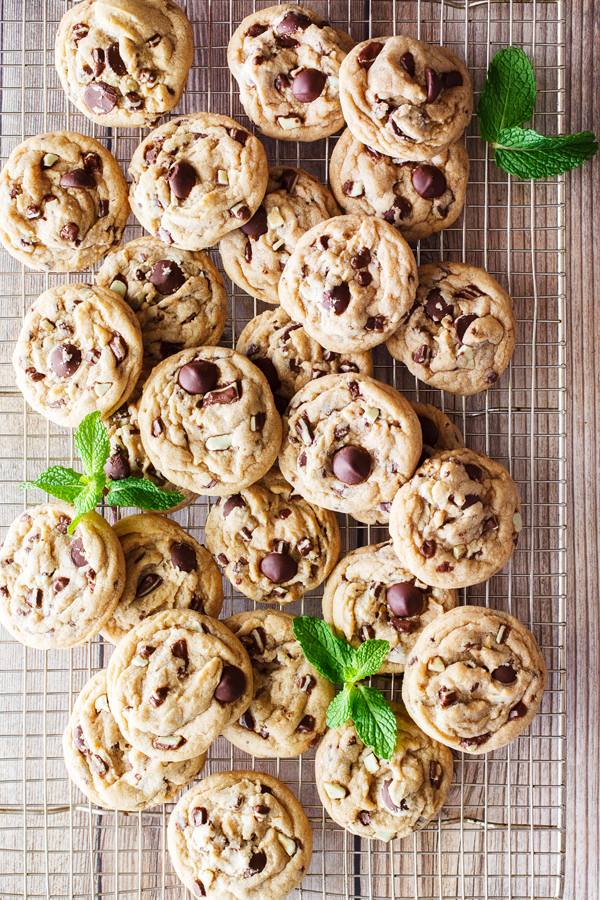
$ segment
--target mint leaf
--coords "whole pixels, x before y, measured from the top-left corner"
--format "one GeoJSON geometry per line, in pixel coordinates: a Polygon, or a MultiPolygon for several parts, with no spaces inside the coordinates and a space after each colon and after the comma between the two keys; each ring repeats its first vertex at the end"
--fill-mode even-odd
{"type": "Polygon", "coordinates": [[[536,94],[536,85],[534,71],[529,59],[522,49],[511,46],[497,52],[490,65],[482,94],[480,98],[477,111],[481,136],[485,141],[495,141],[503,129],[522,124],[530,119],[534,109],[536,94]]]}
{"type": "Polygon", "coordinates": [[[19,487],[25,489],[38,488],[63,501],[73,503],[85,487],[81,475],[72,469],[61,466],[54,466],[45,470],[35,481],[22,483],[19,487]]]}
{"type": "Polygon", "coordinates": [[[84,418],[77,429],[74,440],[75,444],[83,463],[86,474],[91,475],[101,472],[110,454],[110,443],[107,430],[100,418],[100,412],[94,412],[84,418]]]}
{"type": "Polygon", "coordinates": [[[135,506],[150,511],[166,511],[183,501],[184,497],[181,493],[163,491],[146,478],[131,478],[115,481],[109,481],[109,490],[105,497],[105,503],[110,506],[124,507],[135,506]]]}
{"type": "Polygon", "coordinates": [[[549,137],[539,134],[535,131],[518,128],[508,128],[501,131],[494,143],[496,164],[505,171],[523,179],[551,177],[578,167],[596,154],[598,146],[593,132],[588,131],[570,135],[549,137]]]}
{"type": "Polygon", "coordinates": [[[102,473],[102,479],[98,476],[89,478],[83,489],[75,499],[74,504],[75,510],[77,514],[69,526],[68,530],[68,534],[72,534],[84,515],[94,509],[101,500],[103,484],[102,480],[106,477],[102,473]]]}
{"type": "Polygon", "coordinates": [[[356,685],[351,694],[351,708],[352,718],[358,735],[365,745],[371,746],[378,757],[388,760],[392,755],[396,746],[397,732],[397,722],[393,712],[382,694],[376,689],[363,685],[356,685]]]}
{"type": "Polygon", "coordinates": [[[343,683],[346,679],[346,671],[354,669],[355,651],[348,642],[335,636],[330,625],[322,620],[307,616],[297,616],[293,622],[293,629],[296,638],[299,642],[306,658],[316,669],[322,675],[334,683],[343,683]]]}
{"type": "Polygon", "coordinates": [[[327,724],[330,728],[334,728],[344,724],[351,718],[352,700],[352,694],[355,689],[354,686],[345,686],[343,690],[334,697],[327,710],[327,724]]]}
{"type": "Polygon", "coordinates": [[[370,639],[361,644],[361,645],[355,653],[355,673],[352,680],[355,681],[361,680],[378,672],[381,666],[389,654],[390,646],[388,640],[380,640],[370,639]]]}

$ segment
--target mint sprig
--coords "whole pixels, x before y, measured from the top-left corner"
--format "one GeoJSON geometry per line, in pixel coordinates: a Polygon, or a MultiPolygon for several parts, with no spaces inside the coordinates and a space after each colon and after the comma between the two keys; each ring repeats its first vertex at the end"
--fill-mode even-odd
{"type": "Polygon", "coordinates": [[[79,426],[74,438],[75,445],[82,460],[84,473],[78,473],[74,469],[61,466],[48,467],[34,482],[24,482],[19,487],[25,489],[38,488],[59,499],[74,504],[76,515],[68,529],[68,534],[72,533],[85,514],[94,509],[104,498],[106,505],[120,507],[135,506],[150,511],[166,511],[184,500],[182,493],[164,491],[148,480],[131,477],[115,481],[109,478],[103,470],[110,454],[110,442],[107,430],[100,418],[100,412],[95,412],[85,417],[79,426]]]}
{"type": "Polygon", "coordinates": [[[596,154],[598,147],[594,133],[590,131],[567,135],[545,136],[532,129],[520,127],[532,117],[536,96],[536,86],[534,70],[527,56],[522,49],[511,46],[499,51],[492,60],[478,107],[480,133],[483,139],[492,144],[496,165],[508,173],[523,179],[535,179],[551,177],[571,170],[581,165],[596,154]]]}
{"type": "Polygon", "coordinates": [[[356,650],[345,640],[335,635],[331,626],[322,620],[307,615],[294,618],[293,627],[294,633],[308,661],[328,680],[345,685],[330,704],[327,713],[327,724],[331,727],[337,727],[351,719],[360,738],[366,745],[372,747],[376,755],[388,760],[394,752],[397,735],[397,723],[395,715],[381,692],[374,688],[360,683],[364,678],[377,673],[389,652],[389,641],[375,639],[367,640],[356,650]]]}

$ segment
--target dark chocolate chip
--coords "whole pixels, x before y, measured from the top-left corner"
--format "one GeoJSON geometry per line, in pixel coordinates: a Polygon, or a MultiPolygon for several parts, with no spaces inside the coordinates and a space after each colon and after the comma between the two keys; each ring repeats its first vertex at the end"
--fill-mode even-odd
{"type": "Polygon", "coordinates": [[[304,30],[312,24],[311,20],[307,15],[293,11],[288,12],[277,26],[275,31],[279,34],[293,33],[300,30],[304,30]]]}
{"type": "Polygon", "coordinates": [[[272,361],[267,358],[256,358],[252,360],[254,364],[264,374],[268,382],[272,392],[275,393],[279,388],[281,384],[276,368],[272,361]]]}
{"type": "Polygon", "coordinates": [[[106,52],[106,60],[108,65],[117,76],[121,77],[127,74],[127,68],[120,54],[118,42],[113,42],[108,48],[106,52]]]}
{"type": "Polygon", "coordinates": [[[410,633],[412,627],[412,623],[406,619],[395,616],[392,616],[389,620],[390,626],[396,631],[400,633],[410,633]]]}
{"type": "Polygon", "coordinates": [[[176,293],[183,285],[187,279],[179,266],[174,262],[168,259],[164,259],[156,262],[153,266],[149,275],[148,279],[156,288],[159,293],[164,296],[176,293]]]}
{"type": "Polygon", "coordinates": [[[246,36],[251,37],[255,37],[259,36],[264,33],[268,30],[268,26],[260,23],[255,23],[245,32],[246,36]]]}
{"type": "Polygon", "coordinates": [[[177,199],[184,200],[188,197],[197,180],[195,169],[188,163],[184,161],[172,166],[166,175],[165,179],[177,199]]]}
{"type": "Polygon", "coordinates": [[[234,509],[238,508],[242,508],[246,506],[244,498],[240,494],[236,494],[227,498],[224,503],[222,509],[222,513],[223,517],[227,517],[234,509]]]}
{"type": "Polygon", "coordinates": [[[283,93],[286,88],[290,86],[291,82],[287,75],[281,73],[276,76],[274,83],[276,89],[279,93],[283,93]]]}
{"type": "Polygon", "coordinates": [[[438,288],[434,288],[428,292],[425,308],[426,315],[435,322],[441,322],[444,317],[448,316],[452,317],[454,313],[453,307],[446,302],[441,292],[438,288]]]}
{"type": "Polygon", "coordinates": [[[366,827],[366,826],[370,825],[371,821],[371,817],[369,812],[365,810],[361,810],[358,814],[357,818],[362,825],[366,827]]]}
{"type": "Polygon", "coordinates": [[[214,695],[217,700],[224,703],[234,702],[243,694],[246,688],[246,676],[242,670],[232,665],[228,665],[223,668],[221,679],[215,691],[214,695]]]}
{"type": "Polygon", "coordinates": [[[81,40],[86,37],[89,32],[88,26],[82,23],[78,23],[73,25],[71,30],[74,41],[77,43],[81,40]]]}
{"type": "Polygon", "coordinates": [[[153,739],[152,744],[153,748],[160,751],[171,751],[174,749],[178,749],[188,742],[182,735],[178,736],[179,740],[176,748],[173,747],[172,743],[167,743],[163,742],[160,738],[153,739]]]}
{"type": "Polygon", "coordinates": [[[480,498],[478,495],[470,494],[465,496],[465,500],[461,508],[463,511],[469,508],[475,504],[475,503],[480,502],[480,498]]]}
{"type": "Polygon", "coordinates": [[[367,247],[363,247],[351,260],[351,265],[353,269],[363,269],[367,267],[371,261],[371,255],[369,250],[367,247]]]}
{"type": "Polygon", "coordinates": [[[94,48],[91,55],[94,62],[94,66],[92,71],[95,79],[101,75],[105,68],[105,52],[103,48],[94,48]]]}
{"type": "Polygon", "coordinates": [[[358,65],[362,68],[369,69],[377,57],[383,49],[383,44],[375,41],[370,43],[361,50],[358,55],[357,58],[358,65]]]}
{"type": "Polygon", "coordinates": [[[255,722],[253,717],[249,711],[247,711],[239,718],[239,725],[245,729],[251,731],[253,731],[255,727],[255,722]]]}
{"type": "Polygon", "coordinates": [[[26,595],[26,603],[32,608],[41,608],[43,599],[43,593],[41,589],[32,588],[26,595]]]}
{"type": "Polygon", "coordinates": [[[485,520],[483,524],[482,533],[485,533],[491,530],[497,530],[499,526],[497,518],[493,516],[485,520]]]}
{"type": "Polygon", "coordinates": [[[71,561],[76,568],[81,568],[89,564],[84,552],[84,548],[82,539],[78,538],[71,542],[70,549],[70,557],[71,561]]]}
{"type": "Polygon", "coordinates": [[[316,723],[315,718],[311,715],[305,715],[302,719],[298,725],[295,730],[297,733],[301,733],[305,734],[312,733],[315,729],[316,723]]]}
{"type": "Polygon", "coordinates": [[[389,790],[392,780],[390,779],[384,781],[382,788],[382,799],[384,804],[391,812],[395,813],[400,811],[400,807],[396,806],[391,797],[389,790]]]}
{"type": "Polygon", "coordinates": [[[384,213],[383,218],[391,224],[396,224],[397,220],[401,221],[409,217],[412,211],[412,204],[404,198],[400,197],[396,197],[392,206],[389,210],[384,213]]]}
{"type": "Polygon", "coordinates": [[[249,136],[248,132],[242,129],[238,128],[231,129],[230,135],[235,141],[239,143],[243,146],[245,146],[249,136]]]}
{"type": "MultiPolygon", "coordinates": [[[[275,36],[275,42],[277,46],[282,49],[294,49],[300,46],[299,42],[290,36],[288,35],[275,36]]],[[[261,58],[261,61],[264,61],[264,58],[261,58]]]]}
{"type": "Polygon", "coordinates": [[[514,682],[517,678],[517,674],[514,668],[510,665],[501,665],[491,672],[493,678],[504,684],[509,684],[514,682]]]}
{"type": "Polygon", "coordinates": [[[185,667],[187,667],[189,659],[187,642],[183,637],[172,644],[170,648],[173,656],[183,661],[185,667]]]}
{"type": "Polygon", "coordinates": [[[352,445],[349,445],[342,448],[335,453],[333,457],[332,464],[333,473],[338,480],[346,484],[353,485],[363,483],[369,476],[371,469],[371,456],[364,448],[352,445]]]}
{"type": "Polygon", "coordinates": [[[259,565],[260,570],[263,575],[273,583],[278,584],[290,581],[296,575],[298,567],[296,561],[286,553],[281,553],[273,552],[262,559],[259,565]]]}
{"type": "Polygon", "coordinates": [[[85,155],[83,159],[83,164],[85,169],[89,172],[97,172],[102,171],[102,162],[100,156],[94,152],[90,152],[85,155]]]}
{"type": "Polygon", "coordinates": [[[528,710],[526,705],[521,701],[514,707],[510,711],[508,716],[509,720],[514,719],[521,718],[525,716],[528,710]]]}
{"type": "Polygon", "coordinates": [[[256,239],[268,232],[267,214],[264,208],[260,206],[252,218],[247,222],[241,226],[241,231],[253,238],[256,239]]]}
{"type": "Polygon", "coordinates": [[[321,94],[325,86],[327,78],[325,74],[319,70],[315,69],[304,69],[297,74],[293,81],[291,89],[293,94],[298,101],[305,103],[310,103],[317,99],[321,94]]]}
{"type": "Polygon", "coordinates": [[[418,416],[419,421],[421,426],[423,442],[426,445],[434,448],[437,443],[439,435],[439,430],[435,422],[431,419],[425,416],[418,416]]]}
{"type": "Polygon", "coordinates": [[[144,152],[144,160],[147,165],[153,165],[156,161],[160,148],[157,144],[151,144],[144,152]]]}
{"type": "Polygon", "coordinates": [[[477,320],[478,316],[474,314],[468,314],[460,317],[456,320],[455,325],[457,338],[462,345],[465,334],[472,322],[477,320]]]}
{"type": "Polygon", "coordinates": [[[483,471],[478,465],[466,463],[464,467],[470,479],[477,482],[480,482],[483,475],[483,471]]]}
{"type": "Polygon", "coordinates": [[[443,88],[453,88],[463,85],[463,78],[460,72],[456,70],[448,72],[443,72],[440,76],[443,88]]]}
{"type": "Polygon", "coordinates": [[[160,418],[156,418],[152,424],[151,431],[152,437],[156,437],[160,436],[163,432],[163,423],[160,418]]]}
{"type": "Polygon", "coordinates": [[[438,761],[432,760],[430,762],[429,773],[430,783],[434,789],[438,789],[441,785],[443,778],[443,770],[441,765],[438,761]]]}
{"type": "Polygon", "coordinates": [[[70,377],[76,373],[81,364],[82,358],[81,351],[75,346],[69,343],[56,346],[50,356],[50,365],[53,371],[60,377],[70,377]]]}
{"type": "Polygon", "coordinates": [[[437,167],[430,164],[421,164],[412,172],[412,183],[415,190],[420,196],[426,199],[432,199],[440,196],[444,194],[447,188],[447,182],[444,173],[437,167]]]}
{"type": "Polygon", "coordinates": [[[298,175],[296,171],[290,168],[291,169],[284,169],[278,177],[278,180],[282,188],[289,193],[291,193],[298,179],[298,175]]]}
{"type": "Polygon", "coordinates": [[[342,189],[343,194],[347,196],[364,196],[364,188],[362,189],[360,194],[356,195],[353,194],[354,186],[354,181],[348,180],[343,184],[342,189]]]}
{"type": "Polygon", "coordinates": [[[140,656],[145,659],[149,659],[156,650],[156,647],[149,645],[144,645],[139,651],[140,656]]]}
{"type": "Polygon", "coordinates": [[[108,216],[109,206],[109,201],[105,199],[99,201],[99,217],[102,218],[108,216]]]}
{"type": "Polygon", "coordinates": [[[409,582],[401,582],[391,585],[387,590],[387,604],[394,615],[400,617],[411,617],[419,615],[423,608],[423,594],[421,590],[409,582]]]}
{"type": "Polygon", "coordinates": [[[191,572],[197,570],[197,560],[195,550],[191,545],[184,542],[176,542],[171,545],[170,555],[172,565],[176,568],[184,572],[191,572]]]}
{"type": "Polygon", "coordinates": [[[324,290],[322,306],[327,310],[335,312],[334,314],[339,315],[343,313],[349,305],[351,295],[349,285],[345,282],[325,291],[324,290]]]}
{"type": "Polygon", "coordinates": [[[60,237],[64,240],[70,243],[76,243],[78,239],[79,231],[79,227],[76,223],[70,222],[63,226],[60,232],[60,237]]]}
{"type": "Polygon", "coordinates": [[[208,819],[208,813],[206,808],[202,807],[196,807],[191,810],[189,817],[191,824],[195,827],[202,825],[207,823],[208,819]]]}
{"type": "Polygon", "coordinates": [[[429,355],[429,351],[427,345],[422,345],[418,350],[414,352],[412,356],[413,360],[417,363],[422,364],[426,363],[429,355]]]}
{"type": "Polygon", "coordinates": [[[70,517],[62,514],[59,518],[59,522],[56,526],[56,530],[63,534],[67,534],[68,528],[72,521],[70,517]]]}
{"type": "Polygon", "coordinates": [[[440,77],[436,70],[430,67],[425,67],[425,77],[427,93],[426,103],[433,103],[437,98],[441,92],[442,88],[442,82],[440,77]]]}
{"type": "Polygon", "coordinates": [[[266,413],[260,412],[255,414],[255,425],[257,431],[262,431],[266,421],[266,413]]]}
{"type": "Polygon", "coordinates": [[[54,593],[58,593],[62,591],[67,587],[70,582],[70,579],[64,576],[57,578],[53,583],[53,587],[54,593]]]}
{"type": "Polygon", "coordinates": [[[159,707],[164,703],[169,692],[169,687],[165,685],[157,688],[154,694],[150,698],[150,704],[155,708],[159,707]]]}
{"type": "Polygon", "coordinates": [[[84,754],[88,752],[88,748],[84,738],[83,731],[82,727],[78,724],[73,731],[73,742],[78,751],[84,754]]]}
{"type": "Polygon", "coordinates": [[[450,691],[446,688],[442,687],[438,694],[439,698],[442,708],[447,708],[452,705],[456,703],[458,699],[456,692],[450,691]]]}
{"type": "Polygon", "coordinates": [[[420,551],[424,558],[428,559],[433,557],[436,552],[436,541],[425,541],[421,547],[420,551]]]}
{"type": "Polygon", "coordinates": [[[104,777],[108,770],[108,766],[106,762],[97,754],[92,754],[89,759],[89,765],[100,777],[104,777]]]}
{"type": "Polygon", "coordinates": [[[159,587],[163,582],[162,577],[155,573],[151,573],[142,577],[139,581],[136,590],[136,598],[147,596],[149,594],[159,587]]]}
{"type": "Polygon", "coordinates": [[[131,473],[131,469],[130,464],[127,458],[121,451],[118,451],[109,457],[104,467],[104,471],[108,478],[115,480],[121,480],[129,477],[131,473]]]}
{"type": "Polygon", "coordinates": [[[75,169],[65,173],[60,179],[60,185],[64,187],[68,187],[84,189],[92,189],[96,187],[96,182],[94,176],[90,172],[85,169],[75,169]]]}
{"type": "Polygon", "coordinates": [[[365,331],[372,331],[380,333],[384,332],[385,322],[385,318],[382,314],[374,317],[369,317],[365,325],[365,331]]]}
{"type": "Polygon", "coordinates": [[[359,631],[359,637],[362,643],[375,637],[375,633],[373,627],[367,623],[361,627],[359,631]]]}
{"type": "Polygon", "coordinates": [[[313,692],[312,691],[316,685],[316,681],[313,676],[308,674],[303,677],[299,679],[296,683],[297,688],[302,691],[309,695],[313,692]]]}
{"type": "Polygon", "coordinates": [[[245,261],[249,263],[252,261],[252,254],[253,256],[252,246],[249,240],[245,244],[244,257],[245,261]]]}
{"type": "Polygon", "coordinates": [[[400,63],[402,67],[407,73],[411,78],[415,76],[415,61],[413,55],[409,52],[405,52],[400,59],[400,63]]]}
{"type": "Polygon", "coordinates": [[[246,205],[240,206],[242,207],[237,207],[235,212],[233,209],[229,209],[230,215],[240,219],[244,221],[250,219],[251,215],[250,210],[246,205]]]}
{"type": "Polygon", "coordinates": [[[115,89],[106,83],[100,82],[91,82],[83,89],[83,99],[87,107],[94,113],[98,115],[103,115],[112,111],[117,103],[117,93],[115,89]]]}
{"type": "Polygon", "coordinates": [[[267,861],[266,853],[261,850],[260,851],[254,852],[250,858],[249,865],[244,873],[244,877],[250,877],[255,874],[262,872],[266,865],[267,861]]]}
{"type": "Polygon", "coordinates": [[[197,360],[184,365],[180,370],[178,374],[178,384],[188,393],[194,395],[207,393],[214,387],[217,382],[219,375],[219,370],[217,366],[211,362],[203,360],[197,360]]]}

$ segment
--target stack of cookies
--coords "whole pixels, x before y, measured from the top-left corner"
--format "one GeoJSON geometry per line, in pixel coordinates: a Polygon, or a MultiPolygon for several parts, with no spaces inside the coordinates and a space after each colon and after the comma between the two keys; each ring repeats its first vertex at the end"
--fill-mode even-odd
{"type": "MultiPolygon", "coordinates": [[[[78,697],[63,740],[70,776],[94,804],[137,811],[169,800],[201,773],[209,746],[219,735],[256,757],[295,757],[318,746],[315,774],[321,800],[333,819],[357,835],[387,841],[423,827],[442,807],[454,770],[449,747],[476,754],[504,746],[529,724],[541,702],[546,669],[532,634],[508,614],[459,604],[458,589],[485,581],[509,562],[522,527],[518,489],[503,465],[467,448],[457,427],[435,406],[410,402],[395,388],[374,378],[371,350],[382,344],[425,384],[462,396],[486,390],[500,378],[513,354],[516,330],[511,298],[488,273],[460,262],[417,265],[409,244],[452,225],[463,208],[470,163],[461,137],[474,108],[472,84],[464,63],[453,52],[402,35],[358,43],[306,8],[287,4],[253,12],[232,35],[227,57],[247,115],[265,136],[313,142],[346,127],[330,159],[331,192],[301,168],[269,164],[261,140],[228,116],[199,111],[168,120],[149,134],[132,155],[130,188],[112,155],[93,138],[65,131],[30,138],[14,150],[0,176],[0,239],[10,254],[38,271],[74,272],[103,259],[94,284],[62,284],[40,295],[23,322],[13,357],[17,383],[31,407],[60,426],[75,427],[89,412],[100,411],[112,444],[106,472],[113,481],[134,475],[183,493],[183,506],[204,495],[216,498],[205,525],[207,550],[168,517],[144,513],[124,518],[113,527],[91,512],[67,535],[75,511],[66,501],[47,503],[27,511],[11,527],[0,557],[0,620],[19,641],[41,649],[78,646],[99,633],[116,646],[107,669],[94,676],[78,697]],[[358,736],[351,722],[326,732],[326,714],[335,689],[304,657],[289,614],[273,607],[292,603],[327,580],[322,615],[354,648],[375,637],[390,644],[379,674],[404,674],[393,705],[399,736],[391,759],[380,759],[358,736]],[[227,311],[224,281],[205,249],[218,244],[226,275],[250,295],[270,305],[244,327],[233,350],[220,345],[227,311]],[[341,554],[337,513],[389,530],[388,540],[341,554]],[[251,600],[273,606],[218,620],[224,598],[219,567],[233,587],[251,600]],[[119,246],[130,208],[149,235],[119,246]]],[[[258,771],[212,775],[183,795],[170,818],[169,847],[177,873],[195,896],[238,896],[237,883],[277,900],[298,885],[310,864],[313,837],[305,813],[285,784],[258,771]]],[[[184,14],[171,0],[83,0],[64,15],[56,38],[56,63],[67,97],[92,121],[109,127],[153,125],[180,100],[193,56],[193,32],[184,14]]]]}

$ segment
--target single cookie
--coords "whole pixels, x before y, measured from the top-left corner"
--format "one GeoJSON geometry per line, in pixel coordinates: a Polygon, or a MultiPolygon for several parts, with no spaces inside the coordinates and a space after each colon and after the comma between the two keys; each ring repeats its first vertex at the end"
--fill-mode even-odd
{"type": "Polygon", "coordinates": [[[167,359],[156,368],[146,383],[139,409],[139,423],[143,445],[153,465],[173,483],[195,493],[223,496],[254,483],[266,473],[275,461],[281,442],[281,422],[266,378],[260,370],[239,353],[225,348],[202,347],[186,350],[167,359]]]}
{"type": "Polygon", "coordinates": [[[263,772],[240,770],[215,774],[204,779],[181,797],[170,818],[168,829],[168,849],[176,872],[193,896],[218,900],[281,900],[301,882],[310,864],[312,853],[312,832],[304,810],[288,787],[276,778],[263,772]]]}
{"type": "Polygon", "coordinates": [[[334,512],[314,506],[295,491],[275,467],[255,484],[220,501],[212,507],[206,522],[206,540],[208,548],[223,568],[226,576],[233,586],[251,599],[262,602],[286,604],[294,601],[323,582],[332,570],[339,556],[342,543],[334,512]]]}
{"type": "Polygon", "coordinates": [[[83,644],[101,631],[115,609],[125,584],[125,560],[117,537],[108,523],[94,511],[87,513],[77,526],[72,537],[66,533],[75,515],[74,507],[62,501],[54,501],[31,508],[12,523],[2,547],[0,558],[0,620],[9,632],[20,642],[39,649],[69,648],[83,644]]]}
{"type": "Polygon", "coordinates": [[[67,11],[61,20],[55,41],[55,63],[64,91],[75,106],[96,124],[106,127],[150,127],[160,117],[175,107],[181,98],[193,57],[194,49],[192,27],[183,10],[169,0],[84,0],[67,11]]]}
{"type": "Polygon", "coordinates": [[[346,57],[340,71],[340,97],[345,119],[356,140],[388,156],[410,160],[429,160],[446,150],[459,139],[469,122],[473,111],[473,88],[467,68],[458,56],[445,47],[426,43],[401,35],[359,43],[346,57]]]}
{"type": "Polygon", "coordinates": [[[145,378],[159,362],[183,349],[205,345],[217,345],[225,326],[227,311],[227,299],[222,277],[206,253],[202,251],[195,253],[166,246],[164,242],[152,237],[144,237],[128,243],[108,254],[96,277],[96,283],[117,292],[134,311],[141,326],[144,351],[143,374],[145,378]]]}
{"type": "Polygon", "coordinates": [[[360,740],[351,721],[327,732],[318,749],[315,760],[315,782],[321,801],[333,820],[352,833],[368,838],[385,841],[404,837],[422,828],[439,813],[448,792],[453,773],[453,754],[442,744],[432,739],[411,720],[401,704],[391,703],[398,729],[396,747],[390,760],[381,759],[360,740]]]}
{"type": "Polygon", "coordinates": [[[143,621],[121,639],[110,660],[107,677],[110,708],[126,740],[147,755],[163,761],[180,761],[199,756],[232,720],[236,720],[247,709],[252,697],[252,669],[247,652],[234,635],[219,621],[188,609],[174,609],[158,613],[143,621]]]}
{"type": "Polygon", "coordinates": [[[399,673],[404,671],[407,658],[423,629],[435,618],[458,604],[457,591],[430,587],[417,579],[401,565],[390,542],[356,548],[341,559],[328,580],[323,597],[323,618],[332,625],[357,649],[365,641],[374,638],[389,641],[390,653],[378,672],[385,673],[399,673]]]}
{"type": "Polygon", "coordinates": [[[496,382],[508,365],[514,352],[516,327],[511,298],[493,277],[483,270],[466,264],[446,261],[442,264],[428,264],[418,268],[419,285],[415,302],[397,331],[386,343],[391,356],[402,361],[415,376],[429,385],[459,395],[470,395],[487,389],[496,382]]]}
{"type": "Polygon", "coordinates": [[[293,399],[284,418],[284,435],[279,462],[284,477],[308,500],[324,508],[350,514],[360,521],[370,524],[388,523],[392,502],[399,488],[412,476],[422,450],[421,429],[416,415],[403,395],[390,386],[360,374],[328,375],[305,386],[293,399]]]}
{"type": "Polygon", "coordinates": [[[219,571],[209,552],[202,546],[177,523],[165,517],[146,513],[126,517],[117,522],[113,529],[120,541],[125,558],[126,571],[125,588],[117,606],[103,631],[103,635],[115,645],[133,628],[150,615],[167,610],[188,608],[214,618],[218,618],[223,602],[222,578],[219,571]]]}
{"type": "Polygon", "coordinates": [[[409,483],[400,488],[393,502],[389,527],[395,550],[402,564],[423,582],[441,588],[460,588],[483,582],[499,571],[511,557],[522,525],[518,488],[507,470],[500,464],[479,453],[464,448],[439,453],[423,463],[409,483]]]}
{"type": "Polygon", "coordinates": [[[112,290],[82,284],[60,284],[44,292],[33,305],[24,320],[12,358],[17,385],[30,405],[39,413],[57,424],[67,427],[76,427],[86,415],[99,410],[102,416],[109,415],[126,401],[134,390],[142,367],[142,343],[140,327],[134,314],[124,301],[112,290]]]}
{"type": "Polygon", "coordinates": [[[180,762],[163,762],[149,757],[132,747],[124,738],[110,710],[107,693],[106,668],[90,679],[78,696],[63,738],[63,750],[68,775],[91,802],[103,808],[133,811],[143,810],[172,800],[178,792],[200,774],[205,764],[206,754],[180,762]]]}
{"type": "Polygon", "coordinates": [[[302,235],[315,225],[341,213],[332,195],[317,179],[300,169],[289,167],[277,166],[270,169],[267,191],[260,206],[252,219],[238,229],[226,235],[221,241],[219,247],[225,271],[234,283],[252,295],[268,303],[279,304],[278,286],[282,270],[302,235]]]}
{"type": "Polygon", "coordinates": [[[463,437],[458,428],[444,413],[435,406],[414,401],[410,401],[413,409],[417,415],[421,426],[423,441],[423,449],[419,465],[432,456],[440,452],[466,447],[463,437]]]}
{"type": "Polygon", "coordinates": [[[463,142],[459,140],[426,163],[387,156],[357,141],[348,128],[338,140],[330,161],[329,174],[332,191],[339,205],[346,213],[379,217],[394,225],[408,242],[412,242],[425,238],[450,226],[462,212],[469,173],[469,158],[463,142]]]}
{"type": "Polygon", "coordinates": [[[326,713],[335,693],[334,685],[321,675],[306,659],[293,631],[293,616],[285,613],[262,610],[237,614],[223,621],[248,650],[253,670],[254,694],[251,704],[238,721],[228,725],[223,734],[236,747],[258,757],[296,757],[315,746],[326,729],[326,713]]]}
{"type": "Polygon", "coordinates": [[[450,747],[473,754],[485,753],[506,745],[528,727],[540,705],[546,682],[546,667],[533,634],[514,617],[504,612],[475,606],[463,606],[455,609],[432,621],[421,635],[409,659],[403,681],[403,699],[411,716],[428,734],[450,747]]]}
{"type": "Polygon", "coordinates": [[[129,215],[128,189],[124,175],[112,154],[93,138],[72,132],[60,131],[28,138],[14,149],[0,175],[0,205],[3,215],[0,225],[0,241],[11,255],[36,271],[70,272],[79,271],[92,265],[114,246],[119,244],[129,215]]]}
{"type": "Polygon", "coordinates": [[[227,52],[228,65],[239,86],[241,102],[246,113],[266,136],[293,141],[315,141],[333,134],[344,124],[339,95],[339,77],[340,66],[347,53],[354,45],[352,38],[343,31],[333,28],[313,11],[302,6],[283,4],[255,12],[245,18],[232,35],[227,52]]]}
{"type": "Polygon", "coordinates": [[[129,170],[132,180],[130,198],[132,210],[145,229],[167,244],[193,251],[211,246],[252,217],[262,201],[268,181],[268,166],[265,152],[259,140],[226,116],[201,112],[170,120],[151,133],[135,151],[129,170]]]}
{"type": "Polygon", "coordinates": [[[301,322],[308,333],[326,349],[338,352],[360,352],[368,350],[384,341],[394,333],[414,302],[417,286],[417,268],[412,252],[404,239],[393,226],[378,218],[351,215],[337,217],[313,227],[300,240],[286,265],[279,284],[279,294],[281,305],[294,321],[301,322]]]}

